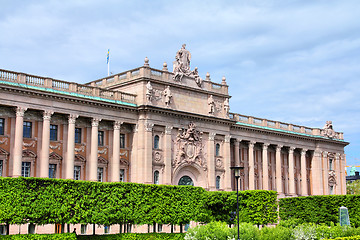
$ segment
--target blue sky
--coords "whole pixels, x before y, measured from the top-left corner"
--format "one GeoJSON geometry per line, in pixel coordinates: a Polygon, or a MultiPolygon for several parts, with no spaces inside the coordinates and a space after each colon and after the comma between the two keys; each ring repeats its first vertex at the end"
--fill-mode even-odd
{"type": "Polygon", "coordinates": [[[360,22],[360,1],[356,0],[290,0],[188,1],[122,1],[62,0],[38,1],[0,0],[1,11],[0,20],[0,68],[17,71],[69,81],[83,83],[103,77],[107,75],[106,54],[110,48],[110,71],[116,73],[141,66],[146,55],[150,60],[150,67],[161,69],[164,61],[168,63],[170,69],[177,50],[185,43],[192,55],[191,68],[198,67],[200,75],[205,78],[206,71],[210,73],[212,81],[221,83],[222,75],[226,77],[231,97],[230,104],[232,112],[313,127],[322,127],[327,120],[333,120],[334,130],[344,132],[345,140],[351,143],[345,149],[348,165],[360,165],[360,22]]]}

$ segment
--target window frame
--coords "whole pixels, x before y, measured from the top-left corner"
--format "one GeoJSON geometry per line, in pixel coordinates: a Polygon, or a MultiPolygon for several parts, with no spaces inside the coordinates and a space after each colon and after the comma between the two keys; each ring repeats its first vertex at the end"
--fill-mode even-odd
{"type": "Polygon", "coordinates": [[[56,178],[57,164],[49,164],[49,178],[54,179],[56,178]],[[53,178],[50,173],[52,172],[50,172],[52,169],[53,173],[53,178]]]}
{"type": "Polygon", "coordinates": [[[0,118],[0,135],[5,135],[5,119],[4,118],[0,118]]]}
{"type": "Polygon", "coordinates": [[[221,156],[220,151],[221,147],[219,143],[216,143],[215,146],[215,156],[221,156]]]}
{"type": "Polygon", "coordinates": [[[31,162],[27,162],[23,161],[22,163],[21,170],[21,176],[24,177],[31,177],[31,162]],[[26,171],[25,167],[28,168],[28,176],[24,176],[26,175],[25,173],[25,169],[26,171]]]}
{"type": "Polygon", "coordinates": [[[30,121],[23,121],[23,138],[32,138],[32,122],[30,121]]]}
{"type": "Polygon", "coordinates": [[[104,141],[105,137],[104,139],[105,133],[104,131],[98,131],[98,146],[104,146],[104,141]]]}
{"type": "Polygon", "coordinates": [[[159,135],[156,134],[154,137],[154,149],[160,149],[160,139],[159,135]]]}
{"type": "Polygon", "coordinates": [[[216,180],[215,178],[216,182],[216,189],[219,190],[221,189],[221,177],[220,176],[216,176],[216,180]]]}
{"type": "Polygon", "coordinates": [[[125,182],[125,169],[120,169],[119,176],[119,181],[121,182],[125,182]]]}
{"type": "Polygon", "coordinates": [[[98,167],[97,172],[97,181],[99,182],[103,182],[104,178],[104,168],[102,167],[98,167]]]}
{"type": "Polygon", "coordinates": [[[154,171],[153,180],[153,184],[159,185],[160,183],[160,172],[157,170],[154,171]]]}
{"type": "Polygon", "coordinates": [[[82,142],[82,128],[75,128],[75,144],[81,144],[82,142]]]}
{"type": "Polygon", "coordinates": [[[120,133],[120,147],[121,149],[125,149],[126,147],[126,135],[122,133],[120,133]]]}
{"type": "Polygon", "coordinates": [[[81,166],[75,165],[74,166],[74,180],[81,180],[81,166]],[[78,179],[76,179],[76,174],[78,168],[78,174],[79,172],[78,176],[78,179]]]}
{"type": "Polygon", "coordinates": [[[52,124],[50,124],[50,141],[58,141],[58,125],[52,124]],[[53,138],[54,137],[56,138],[53,138]]]}

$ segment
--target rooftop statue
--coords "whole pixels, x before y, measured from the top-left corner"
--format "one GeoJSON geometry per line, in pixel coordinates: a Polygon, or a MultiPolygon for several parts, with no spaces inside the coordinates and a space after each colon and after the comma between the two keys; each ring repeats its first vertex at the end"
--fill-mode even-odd
{"type": "Polygon", "coordinates": [[[186,44],[183,44],[181,49],[177,51],[173,67],[173,71],[174,75],[173,80],[181,82],[183,77],[185,76],[194,78],[198,86],[201,87],[202,83],[202,79],[199,77],[197,67],[196,67],[194,71],[191,71],[190,66],[191,54],[186,48],[186,44]]]}
{"type": "Polygon", "coordinates": [[[337,138],[337,134],[333,129],[332,121],[327,121],[323,128],[322,133],[323,136],[331,138],[337,138]]]}

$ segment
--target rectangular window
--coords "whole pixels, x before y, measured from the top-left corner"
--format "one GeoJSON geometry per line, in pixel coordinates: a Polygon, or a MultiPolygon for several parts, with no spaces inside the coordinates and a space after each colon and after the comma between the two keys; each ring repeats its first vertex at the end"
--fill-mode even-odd
{"type": "Polygon", "coordinates": [[[103,168],[101,168],[99,167],[97,172],[98,174],[98,182],[103,182],[103,168]]]}
{"type": "Polygon", "coordinates": [[[104,226],[104,233],[107,234],[110,232],[110,226],[104,226]]]}
{"type": "Polygon", "coordinates": [[[81,234],[86,234],[87,229],[87,225],[83,224],[81,224],[81,234]]]}
{"type": "Polygon", "coordinates": [[[80,180],[81,176],[81,166],[74,166],[74,180],[80,180]]]}
{"type": "Polygon", "coordinates": [[[120,169],[120,182],[124,182],[125,180],[125,169],[120,169]]]}
{"type": "Polygon", "coordinates": [[[7,234],[6,229],[6,225],[0,225],[0,235],[6,235],[7,234]]]}
{"type": "Polygon", "coordinates": [[[75,143],[81,143],[81,130],[83,129],[79,128],[75,128],[75,143]]]}
{"type": "Polygon", "coordinates": [[[50,140],[53,141],[57,141],[58,131],[58,125],[50,125],[50,140]]]}
{"type": "Polygon", "coordinates": [[[335,187],[331,186],[329,188],[329,194],[332,195],[334,194],[334,188],[335,187]]]}
{"type": "Polygon", "coordinates": [[[125,134],[120,134],[120,148],[125,148],[125,134]]]}
{"type": "Polygon", "coordinates": [[[329,160],[329,170],[333,170],[333,160],[331,157],[329,160]]]}
{"type": "Polygon", "coordinates": [[[0,135],[4,135],[5,120],[2,118],[0,118],[0,135]]]}
{"type": "Polygon", "coordinates": [[[56,178],[56,164],[49,164],[49,178],[56,178]]]}
{"type": "Polygon", "coordinates": [[[162,224],[158,224],[158,232],[162,232],[162,224]]]}
{"type": "Polygon", "coordinates": [[[3,175],[3,160],[0,160],[0,177],[4,176],[3,175]]]}
{"type": "Polygon", "coordinates": [[[31,138],[32,136],[32,122],[24,121],[23,124],[23,137],[26,138],[31,138]]]}
{"type": "Polygon", "coordinates": [[[104,131],[98,131],[98,145],[100,146],[104,146],[104,131]]]}
{"type": "Polygon", "coordinates": [[[30,171],[31,163],[29,162],[22,162],[22,177],[30,177],[30,171]]]}

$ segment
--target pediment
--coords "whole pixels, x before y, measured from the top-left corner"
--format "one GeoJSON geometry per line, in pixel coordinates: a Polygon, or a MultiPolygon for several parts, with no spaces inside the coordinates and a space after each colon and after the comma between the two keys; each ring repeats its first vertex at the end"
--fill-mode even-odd
{"type": "Polygon", "coordinates": [[[36,153],[30,150],[26,149],[27,150],[23,150],[22,156],[24,157],[31,158],[35,158],[38,156],[35,154],[36,153]]]}
{"type": "Polygon", "coordinates": [[[50,152],[49,159],[53,160],[62,161],[63,157],[58,154],[54,152],[52,152],[51,154],[50,152]]]}

